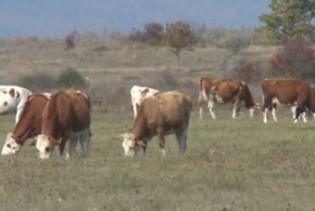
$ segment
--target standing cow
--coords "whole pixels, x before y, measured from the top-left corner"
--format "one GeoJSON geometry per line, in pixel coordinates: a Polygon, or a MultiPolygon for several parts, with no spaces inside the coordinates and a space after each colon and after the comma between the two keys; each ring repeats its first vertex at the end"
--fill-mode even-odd
{"type": "Polygon", "coordinates": [[[47,94],[35,94],[30,96],[26,102],[23,110],[21,114],[20,118],[12,132],[8,134],[4,145],[1,154],[3,155],[16,154],[22,147],[27,139],[34,138],[40,133],[41,129],[41,116],[44,109],[49,99],[50,94],[46,93],[47,94]]]}
{"type": "Polygon", "coordinates": [[[90,99],[86,94],[77,90],[71,89],[69,90],[61,91],[51,95],[50,101],[48,101],[42,114],[41,125],[41,133],[37,136],[36,147],[39,151],[39,157],[42,159],[46,159],[50,157],[55,145],[59,145],[62,150],[68,140],[67,152],[66,157],[70,157],[79,139],[81,146],[82,154],[86,155],[89,153],[90,145],[90,99]]]}
{"type": "Polygon", "coordinates": [[[3,114],[12,112],[16,112],[15,121],[15,123],[17,123],[19,119],[25,103],[27,99],[32,93],[31,91],[25,88],[17,86],[7,85],[1,85],[0,88],[0,114],[3,114]]]}
{"type": "Polygon", "coordinates": [[[148,97],[152,96],[160,91],[157,90],[152,88],[141,86],[133,85],[130,91],[131,98],[131,102],[133,109],[134,114],[134,118],[137,116],[138,108],[139,107],[141,102],[147,97],[148,97]]]}
{"type": "Polygon", "coordinates": [[[251,118],[254,116],[254,111],[260,106],[254,102],[253,98],[249,89],[247,85],[244,81],[235,79],[215,79],[203,77],[200,80],[200,86],[198,103],[199,105],[199,114],[202,119],[202,106],[203,102],[207,102],[210,115],[213,119],[217,119],[213,109],[215,104],[215,103],[220,104],[225,104],[230,102],[233,103],[232,118],[236,118],[241,106],[241,103],[244,102],[245,103],[245,107],[249,110],[249,114],[251,118]]]}
{"type": "Polygon", "coordinates": [[[167,92],[161,92],[154,95],[143,100],[139,108],[139,112],[135,119],[133,124],[132,133],[128,133],[121,135],[123,139],[122,145],[125,155],[134,156],[141,146],[145,154],[147,143],[156,135],[159,137],[159,145],[163,155],[166,154],[165,147],[165,135],[175,134],[179,149],[180,154],[184,153],[186,149],[187,133],[192,105],[191,101],[189,97],[177,91],[169,91],[167,92]]]}
{"type": "Polygon", "coordinates": [[[306,121],[305,114],[306,108],[313,112],[315,111],[315,96],[314,89],[307,83],[303,81],[291,78],[267,78],[262,82],[263,102],[263,122],[267,124],[267,118],[268,110],[271,111],[272,115],[274,121],[277,122],[276,111],[276,106],[282,104],[291,106],[292,115],[295,123],[301,115],[305,123],[306,121]]]}

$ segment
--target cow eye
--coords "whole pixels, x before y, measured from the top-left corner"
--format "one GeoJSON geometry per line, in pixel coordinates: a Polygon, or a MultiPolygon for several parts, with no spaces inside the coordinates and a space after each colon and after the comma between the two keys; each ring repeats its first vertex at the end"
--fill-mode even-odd
{"type": "Polygon", "coordinates": [[[50,147],[46,147],[45,150],[45,152],[50,152],[51,151],[50,147]]]}

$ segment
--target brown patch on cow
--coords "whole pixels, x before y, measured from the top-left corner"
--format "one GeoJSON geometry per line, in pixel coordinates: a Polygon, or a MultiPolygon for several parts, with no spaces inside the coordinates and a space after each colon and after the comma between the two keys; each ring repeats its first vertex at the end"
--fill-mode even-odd
{"type": "Polygon", "coordinates": [[[9,93],[13,99],[15,96],[15,90],[14,89],[10,89],[9,93]]]}
{"type": "Polygon", "coordinates": [[[8,102],[6,100],[3,104],[4,107],[8,106],[8,102]]]}

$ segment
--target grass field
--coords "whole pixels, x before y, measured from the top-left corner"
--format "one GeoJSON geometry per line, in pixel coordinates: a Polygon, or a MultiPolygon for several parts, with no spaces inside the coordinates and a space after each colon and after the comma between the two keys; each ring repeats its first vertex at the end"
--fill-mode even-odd
{"type": "MultiPolygon", "coordinates": [[[[168,155],[162,157],[155,137],[149,145],[147,155],[133,159],[124,157],[120,141],[116,139],[117,135],[126,131],[132,126],[132,112],[102,112],[93,110],[92,127],[93,134],[91,156],[83,159],[77,152],[70,161],[56,154],[50,160],[42,161],[37,158],[37,152],[35,148],[26,145],[17,156],[0,156],[0,210],[30,210],[34,211],[51,210],[89,211],[96,210],[140,211],[157,210],[181,211],[188,210],[315,210],[315,150],[314,120],[310,120],[307,124],[300,122],[293,125],[289,110],[284,109],[278,123],[263,124],[261,114],[251,120],[243,113],[237,121],[230,118],[230,111],[216,107],[218,120],[213,120],[208,117],[202,120],[197,119],[197,113],[193,113],[188,134],[188,149],[184,157],[179,157],[175,140],[173,136],[167,136],[167,145],[168,155]]],[[[0,116],[0,129],[1,147],[5,139],[6,133],[13,128],[14,115],[0,116]]]]}

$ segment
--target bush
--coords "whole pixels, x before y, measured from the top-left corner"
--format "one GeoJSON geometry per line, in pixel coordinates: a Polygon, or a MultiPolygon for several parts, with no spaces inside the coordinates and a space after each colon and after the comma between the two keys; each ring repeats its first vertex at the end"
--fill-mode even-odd
{"type": "Polygon", "coordinates": [[[81,76],[79,72],[72,68],[67,68],[61,72],[57,78],[56,83],[59,87],[65,88],[76,87],[85,87],[87,84],[85,79],[81,76]]]}
{"type": "Polygon", "coordinates": [[[49,74],[41,72],[34,72],[33,74],[27,75],[20,77],[16,83],[21,86],[24,87],[25,87],[35,92],[42,92],[50,90],[55,88],[55,79],[49,74]]]}
{"type": "Polygon", "coordinates": [[[302,79],[310,79],[315,78],[315,57],[314,50],[311,44],[302,39],[293,39],[285,43],[281,49],[270,58],[269,63],[272,70],[272,74],[276,76],[289,77],[294,77],[302,79]]]}
{"type": "Polygon", "coordinates": [[[227,68],[226,77],[231,78],[237,78],[247,82],[256,82],[260,80],[262,75],[260,71],[259,72],[258,64],[256,64],[250,61],[248,61],[244,58],[240,57],[234,57],[234,59],[230,60],[227,68]]]}

